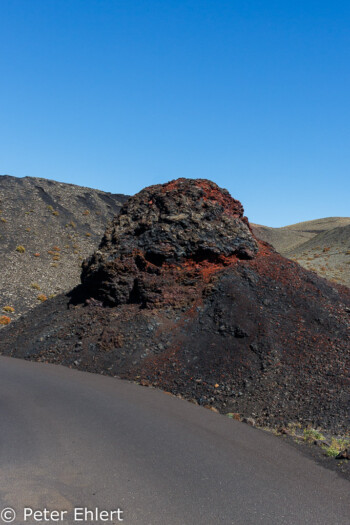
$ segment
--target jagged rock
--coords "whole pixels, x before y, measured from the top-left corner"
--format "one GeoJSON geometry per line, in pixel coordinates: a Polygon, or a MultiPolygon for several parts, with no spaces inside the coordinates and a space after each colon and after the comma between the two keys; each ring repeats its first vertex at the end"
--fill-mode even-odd
{"type": "Polygon", "coordinates": [[[240,259],[252,259],[258,251],[258,245],[249,228],[247,219],[243,215],[243,207],[238,201],[234,200],[226,190],[220,189],[215,183],[201,179],[178,179],[167,184],[148,187],[127,201],[114,221],[112,226],[106,233],[98,251],[83,264],[82,282],[91,289],[91,294],[111,305],[136,302],[146,304],[155,300],[155,296],[159,295],[160,275],[170,266],[190,261],[197,263],[205,262],[224,264],[236,257],[240,259]],[[156,274],[157,279],[150,278],[156,274]]]}

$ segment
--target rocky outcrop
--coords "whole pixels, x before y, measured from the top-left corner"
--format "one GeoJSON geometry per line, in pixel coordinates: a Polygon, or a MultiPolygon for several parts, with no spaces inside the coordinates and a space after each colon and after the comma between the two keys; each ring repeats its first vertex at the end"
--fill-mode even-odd
{"type": "Polygon", "coordinates": [[[200,179],[178,179],[167,184],[148,187],[127,201],[114,221],[111,228],[107,230],[99,249],[83,264],[82,283],[90,289],[90,293],[107,304],[112,305],[134,302],[145,305],[156,302],[162,292],[159,285],[164,274],[173,266],[193,263],[199,265],[207,263],[226,265],[234,259],[253,259],[258,251],[257,243],[249,228],[247,219],[243,215],[243,208],[239,201],[233,199],[226,190],[221,189],[212,182],[200,179]],[[157,284],[154,282],[153,275],[157,275],[157,284]]]}

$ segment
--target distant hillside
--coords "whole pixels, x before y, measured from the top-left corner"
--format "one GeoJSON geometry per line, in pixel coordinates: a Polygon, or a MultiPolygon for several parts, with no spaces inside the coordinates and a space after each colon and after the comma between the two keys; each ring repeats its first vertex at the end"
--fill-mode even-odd
{"type": "Polygon", "coordinates": [[[303,222],[280,228],[273,228],[252,224],[253,230],[257,237],[268,242],[273,245],[275,249],[283,255],[296,261],[304,267],[315,271],[324,277],[350,287],[350,217],[332,217],[303,222]]]}
{"type": "Polygon", "coordinates": [[[11,319],[15,319],[45,298],[70,289],[80,282],[81,261],[96,249],[108,222],[118,211],[128,197],[124,195],[106,193],[88,188],[37,178],[17,178],[5,175],[0,177],[0,255],[1,263],[0,286],[0,316],[5,315],[11,319]]]}

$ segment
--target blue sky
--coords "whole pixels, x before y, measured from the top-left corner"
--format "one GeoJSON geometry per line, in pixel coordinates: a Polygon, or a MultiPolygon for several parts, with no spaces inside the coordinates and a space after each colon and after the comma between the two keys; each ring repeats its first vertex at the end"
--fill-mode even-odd
{"type": "Polygon", "coordinates": [[[344,1],[195,0],[191,1],[143,0],[0,0],[0,173],[18,176],[36,176],[93,187],[116,193],[133,194],[147,185],[164,182],[178,177],[209,178],[226,188],[242,202],[250,221],[273,226],[279,226],[326,216],[350,216],[350,200],[350,3],[344,1]]]}

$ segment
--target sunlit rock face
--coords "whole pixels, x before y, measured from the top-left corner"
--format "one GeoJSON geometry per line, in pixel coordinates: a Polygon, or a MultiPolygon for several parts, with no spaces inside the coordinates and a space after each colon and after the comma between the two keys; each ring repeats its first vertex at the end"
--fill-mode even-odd
{"type": "MultiPolygon", "coordinates": [[[[174,265],[203,265],[227,265],[235,259],[253,259],[258,251],[258,244],[250,230],[248,221],[243,215],[244,210],[240,202],[232,198],[228,192],[210,181],[202,179],[179,179],[166,184],[150,186],[129,199],[106,232],[98,251],[83,264],[82,283],[91,288],[91,295],[111,305],[132,302],[151,302],[157,285],[153,278],[147,294],[145,277],[153,275],[164,276],[164,272],[174,265]]],[[[162,279],[158,279],[158,287],[162,284],[162,279]]]]}

